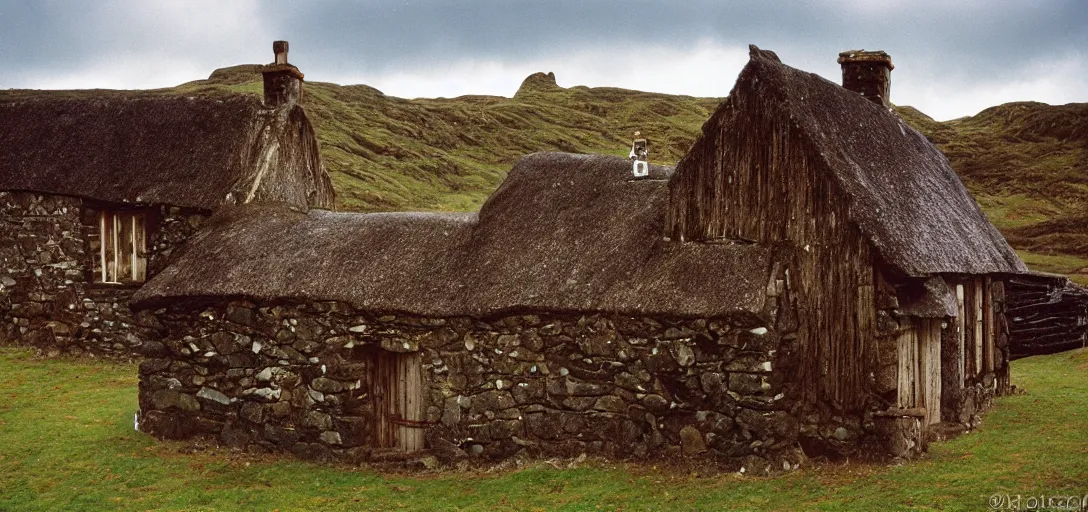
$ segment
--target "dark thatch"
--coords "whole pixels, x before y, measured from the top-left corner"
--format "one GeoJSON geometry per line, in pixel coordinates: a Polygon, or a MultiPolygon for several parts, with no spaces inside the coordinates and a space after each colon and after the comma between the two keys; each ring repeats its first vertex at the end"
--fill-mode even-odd
{"type": "Polygon", "coordinates": [[[900,303],[899,314],[923,318],[936,318],[955,317],[959,314],[956,294],[943,278],[935,276],[924,280],[914,280],[908,283],[905,289],[900,292],[899,299],[900,303]]]}
{"type": "MultiPolygon", "coordinates": [[[[702,162],[690,156],[702,154],[700,145],[724,143],[717,140],[718,132],[706,133],[707,127],[717,127],[722,116],[735,117],[731,109],[743,108],[760,109],[759,115],[777,119],[780,126],[790,126],[790,134],[807,147],[805,153],[811,167],[831,180],[848,206],[849,216],[885,261],[912,277],[944,273],[974,274],[1026,272],[1026,267],[969,194],[941,151],[894,113],[819,76],[784,65],[774,53],[751,46],[751,57],[730,95],[704,127],[704,133],[677,167],[675,180],[697,169],[702,162]]],[[[766,133],[768,149],[773,137],[787,135],[766,133]]]]}
{"type": "Polygon", "coordinates": [[[483,316],[521,310],[565,312],[589,311],[710,317],[738,313],[758,314],[763,308],[772,258],[767,248],[753,245],[685,244],[664,241],[661,235],[669,169],[652,167],[650,180],[630,180],[630,161],[621,158],[540,152],[522,159],[477,215],[405,213],[363,214],[301,213],[270,206],[249,206],[223,211],[207,229],[193,239],[185,255],[142,288],[135,298],[137,307],[157,307],[181,298],[246,297],[261,300],[289,299],[340,300],[370,309],[436,316],[483,316]]]}
{"type": "Polygon", "coordinates": [[[77,97],[59,94],[0,102],[0,190],[19,190],[75,196],[116,203],[163,204],[212,210],[220,206],[251,201],[283,201],[299,207],[333,207],[332,183],[322,166],[313,129],[302,107],[267,109],[253,96],[194,97],[110,94],[77,97]]]}

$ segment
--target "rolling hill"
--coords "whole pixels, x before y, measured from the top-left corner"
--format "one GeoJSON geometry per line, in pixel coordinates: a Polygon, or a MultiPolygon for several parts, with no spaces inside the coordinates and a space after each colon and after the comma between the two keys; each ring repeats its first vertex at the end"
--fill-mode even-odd
{"type": "MultiPolygon", "coordinates": [[[[476,210],[501,181],[509,167],[523,154],[549,150],[626,155],[632,134],[637,128],[651,139],[651,161],[673,165],[687,149],[720,99],[678,96],[614,88],[558,87],[553,74],[537,73],[527,77],[513,97],[466,96],[450,99],[404,99],[388,96],[369,86],[307,82],[303,102],[317,127],[325,162],[337,190],[339,209],[358,211],[409,210],[476,210]]],[[[1088,103],[1053,106],[1029,101],[995,106],[970,117],[940,123],[909,106],[896,107],[901,116],[941,148],[985,212],[1034,269],[1067,274],[1088,283],[1088,111],[1088,103]]],[[[216,70],[207,79],[153,91],[0,91],[0,100],[36,95],[141,94],[188,94],[261,93],[259,65],[244,65],[216,70]]]]}

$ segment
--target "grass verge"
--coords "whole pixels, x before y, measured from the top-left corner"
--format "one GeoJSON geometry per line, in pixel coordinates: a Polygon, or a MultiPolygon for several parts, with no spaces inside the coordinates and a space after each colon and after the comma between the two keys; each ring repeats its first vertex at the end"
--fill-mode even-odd
{"type": "Polygon", "coordinates": [[[406,475],[323,467],[282,457],[242,457],[222,451],[188,453],[183,444],[159,442],[131,428],[136,402],[136,366],[85,360],[39,359],[22,349],[0,348],[0,510],[496,510],[661,510],[665,509],[812,510],[894,510],[898,509],[987,510],[987,498],[995,493],[1031,495],[1088,494],[1088,349],[1014,362],[1013,382],[1029,391],[1026,395],[1001,398],[980,429],[948,442],[934,444],[926,459],[903,465],[849,464],[822,465],[777,478],[754,478],[733,474],[693,475],[648,466],[598,463],[572,469],[556,469],[543,462],[521,470],[406,475]]]}

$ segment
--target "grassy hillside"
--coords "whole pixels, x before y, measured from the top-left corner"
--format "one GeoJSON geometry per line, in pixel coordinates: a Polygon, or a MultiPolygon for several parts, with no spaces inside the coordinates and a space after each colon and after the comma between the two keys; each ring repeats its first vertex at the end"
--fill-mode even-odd
{"type": "Polygon", "coordinates": [[[1088,283],[1088,103],[1054,106],[1033,102],[1017,102],[989,108],[976,115],[942,123],[934,121],[912,107],[899,107],[900,114],[941,148],[985,212],[1029,265],[1038,270],[1068,274],[1083,284],[1088,283]]]}
{"type": "MultiPolygon", "coordinates": [[[[626,154],[632,131],[639,129],[650,138],[652,160],[674,164],[690,145],[721,98],[693,98],[610,88],[558,87],[553,76],[537,73],[527,78],[513,98],[486,96],[406,100],[387,96],[370,87],[307,82],[305,102],[320,130],[326,162],[340,195],[340,208],[348,210],[476,210],[520,155],[545,150],[626,154]]],[[[989,217],[1035,269],[1076,275],[1088,262],[1088,103],[1060,106],[1023,102],[992,107],[975,116],[940,123],[911,107],[897,107],[901,116],[939,145],[989,217]]],[[[217,70],[209,79],[179,86],[182,91],[231,89],[261,91],[252,65],[217,70]]]]}
{"type": "MultiPolygon", "coordinates": [[[[391,97],[365,85],[342,86],[328,83],[306,82],[304,102],[317,126],[324,158],[338,193],[339,209],[361,211],[398,210],[476,210],[519,157],[530,152],[553,150],[626,155],[633,130],[639,129],[651,140],[651,160],[672,165],[685,152],[720,99],[657,94],[615,88],[559,87],[551,74],[538,73],[528,77],[513,97],[467,96],[450,99],[404,99],[391,97]]],[[[910,107],[897,107],[901,116],[939,145],[989,217],[1034,269],[1070,274],[1088,283],[1088,253],[1088,103],[1059,106],[1022,102],[993,107],[974,116],[941,123],[910,107]]],[[[225,92],[261,93],[259,66],[244,65],[216,70],[208,79],[139,94],[217,94],[225,92]]],[[[103,91],[6,91],[0,98],[45,94],[58,95],[115,94],[103,91]]]]}
{"type": "Polygon", "coordinates": [[[90,360],[37,359],[26,349],[0,348],[0,510],[476,510],[988,510],[990,496],[1088,496],[1088,350],[1016,360],[1012,367],[1013,382],[1027,390],[1027,395],[1000,398],[980,429],[948,442],[934,443],[926,459],[906,464],[825,464],[774,478],[757,478],[734,474],[697,474],[666,467],[589,462],[572,467],[568,461],[541,461],[489,471],[470,470],[408,475],[353,468],[324,467],[284,457],[238,453],[211,446],[199,450],[182,443],[158,441],[131,428],[137,402],[136,365],[112,365],[90,360]]]}
{"type": "MultiPolygon", "coordinates": [[[[306,82],[304,104],[317,126],[324,159],[338,193],[339,208],[346,210],[367,211],[389,210],[476,210],[499,184],[512,164],[523,154],[547,150],[627,155],[632,133],[637,129],[650,135],[652,160],[673,163],[684,153],[719,100],[640,92],[615,88],[557,87],[554,77],[539,72],[527,78],[513,98],[490,96],[464,96],[452,99],[404,99],[392,97],[365,85],[344,86],[319,82],[306,82]]],[[[261,87],[255,66],[238,66],[217,70],[207,79],[181,85],[174,92],[203,93],[227,90],[260,93],[261,87]]]]}

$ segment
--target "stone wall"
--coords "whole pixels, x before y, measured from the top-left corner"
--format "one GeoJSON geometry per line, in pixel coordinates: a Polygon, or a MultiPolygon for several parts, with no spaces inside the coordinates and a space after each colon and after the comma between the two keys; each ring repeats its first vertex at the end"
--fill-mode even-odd
{"type": "Polygon", "coordinates": [[[155,312],[170,333],[140,368],[140,429],[166,439],[210,435],[225,445],[264,451],[288,451],[305,458],[353,463],[393,456],[374,446],[375,410],[370,394],[367,358],[376,353],[419,353],[422,363],[425,451],[448,463],[463,459],[496,460],[512,456],[575,456],[584,453],[622,459],[696,457],[758,472],[793,468],[805,459],[799,440],[801,435],[863,455],[877,431],[870,414],[809,410],[791,398],[800,395],[791,381],[794,334],[770,328],[754,317],[693,320],[595,315],[516,315],[486,320],[372,315],[337,302],[273,305],[236,301],[189,309],[180,305],[155,312]]]}
{"type": "MultiPolygon", "coordinates": [[[[36,346],[45,354],[73,353],[128,357],[139,351],[143,341],[160,337],[160,325],[152,314],[132,314],[127,305],[135,287],[94,283],[94,258],[97,248],[99,209],[107,206],[71,197],[18,192],[0,192],[0,340],[36,346]]],[[[199,212],[164,206],[148,208],[148,276],[164,268],[172,253],[201,225],[205,216],[199,212]]]]}

